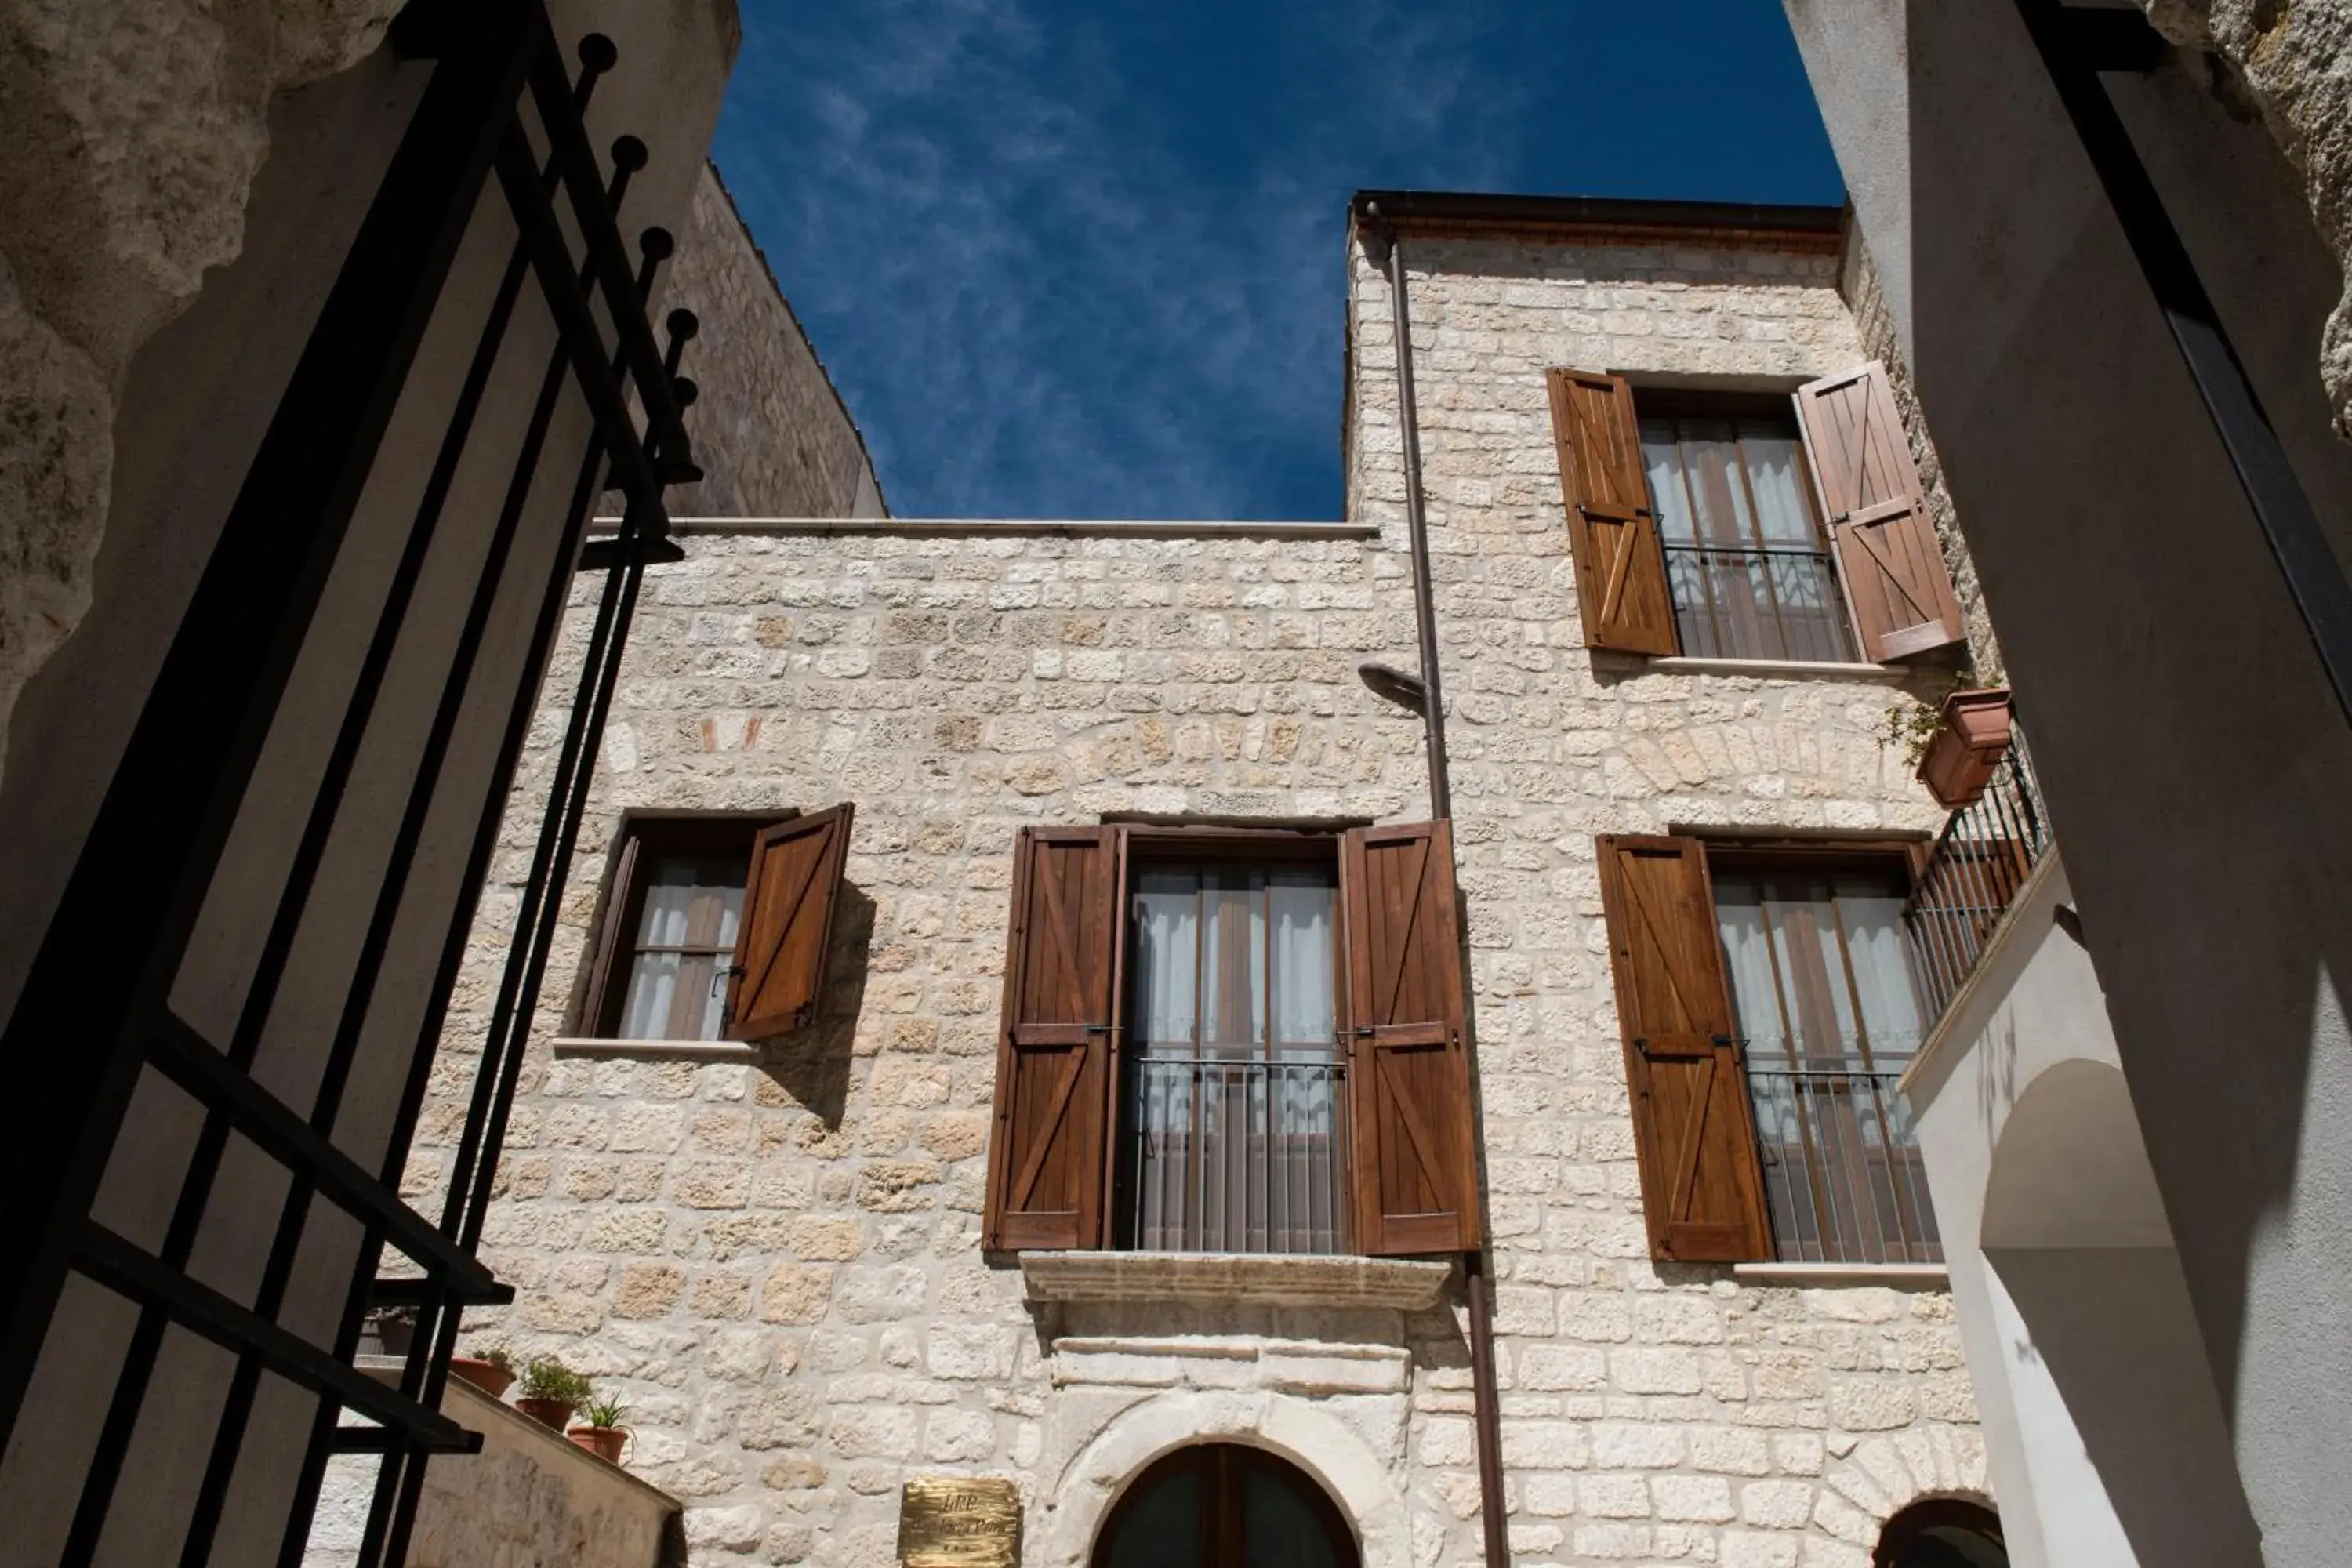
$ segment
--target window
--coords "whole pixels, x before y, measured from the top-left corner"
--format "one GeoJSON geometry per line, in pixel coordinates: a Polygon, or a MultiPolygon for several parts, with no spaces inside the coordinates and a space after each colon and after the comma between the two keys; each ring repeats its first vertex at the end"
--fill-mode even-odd
{"type": "Polygon", "coordinates": [[[1916,1139],[1896,1082],[1923,1041],[1922,1014],[1910,969],[1902,921],[1910,879],[1902,863],[1864,858],[1788,868],[1744,861],[1721,851],[1710,857],[1716,913],[1757,1130],[1766,1201],[1780,1260],[1931,1262],[1941,1258],[1916,1139]]]}
{"type": "Polygon", "coordinates": [[[1407,1254],[1455,1251],[1478,1245],[1460,954],[1448,825],[1437,822],[1324,834],[1130,826],[1026,828],[1016,851],[985,1227],[989,1247],[1407,1254]]]}
{"type": "Polygon", "coordinates": [[[1599,840],[1602,889],[1654,1255],[1687,1261],[1935,1262],[1942,1257],[1912,1128],[1895,1084],[1921,1041],[1923,1021],[1901,920],[1910,879],[1905,849],[1715,847],[1687,837],[1610,837],[1599,840]]]}
{"type": "Polygon", "coordinates": [[[825,954],[846,848],[852,809],[845,805],[767,824],[738,818],[638,818],[625,824],[582,1016],[585,1029],[604,1037],[673,1041],[756,1040],[788,1032],[809,1022],[823,987],[825,954]]]}
{"type": "Polygon", "coordinates": [[[1623,376],[1554,369],[1548,379],[1586,646],[1641,654],[1798,661],[1907,658],[1961,641],[1964,633],[1949,575],[1884,368],[1874,363],[1799,388],[1790,399],[1633,387],[1623,376]]]}
{"type": "Polygon", "coordinates": [[[1094,1568],[1197,1568],[1204,1563],[1228,1568],[1354,1568],[1360,1560],[1352,1532],[1337,1504],[1310,1477],[1268,1451],[1236,1444],[1201,1444],[1180,1448],[1154,1462],[1129,1486],[1105,1522],[1089,1560],[1094,1568]]]}
{"type": "Polygon", "coordinates": [[[1784,660],[1851,660],[1853,651],[1829,543],[1816,516],[1793,407],[1784,401],[1727,400],[1655,399],[1636,392],[1643,463],[1656,513],[1679,647],[1688,656],[1784,660]]]}
{"type": "Polygon", "coordinates": [[[1338,941],[1336,840],[1325,840],[1317,858],[1296,862],[1139,860],[1130,879],[1128,1020],[1120,1065],[1120,1243],[1148,1250],[1338,1252],[1348,1245],[1345,1068],[1337,1031],[1338,941]]]}

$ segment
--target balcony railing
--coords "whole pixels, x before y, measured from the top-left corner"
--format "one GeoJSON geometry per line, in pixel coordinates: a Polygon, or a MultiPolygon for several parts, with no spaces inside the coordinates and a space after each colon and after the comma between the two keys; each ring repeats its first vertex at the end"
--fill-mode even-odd
{"type": "Polygon", "coordinates": [[[2050,849],[2052,837],[2021,733],[2013,728],[2008,752],[1979,799],[1951,813],[1906,908],[1904,919],[1925,1016],[1938,1019],[1976,965],[1997,926],[2033,868],[2050,849]]]}
{"type": "Polygon", "coordinates": [[[1833,563],[1827,552],[1798,550],[1668,544],[1664,547],[1682,652],[1690,657],[1836,662],[1854,658],[1833,563]]]}
{"type": "Polygon", "coordinates": [[[1778,1258],[1784,1262],[1930,1264],[1943,1261],[1943,1253],[1908,1110],[1895,1086],[1902,1073],[1852,1058],[1803,1058],[1767,1061],[1750,1058],[1747,1071],[1778,1258]]]}
{"type": "Polygon", "coordinates": [[[1333,1060],[1271,1061],[1261,1058],[1144,1058],[1129,1060],[1120,1176],[1123,1245],[1140,1250],[1267,1253],[1339,1253],[1349,1249],[1349,1124],[1345,1065],[1333,1060]]]}

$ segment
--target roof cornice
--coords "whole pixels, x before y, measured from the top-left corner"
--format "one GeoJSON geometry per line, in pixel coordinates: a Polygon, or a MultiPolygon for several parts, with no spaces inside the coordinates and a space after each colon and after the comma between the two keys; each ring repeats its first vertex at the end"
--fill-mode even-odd
{"type": "Polygon", "coordinates": [[[1379,218],[1404,236],[1452,237],[1516,237],[1583,244],[1711,246],[1836,255],[1843,249],[1844,211],[1837,206],[1707,203],[1591,197],[1373,190],[1358,192],[1351,202],[1351,223],[1360,227],[1379,218]]]}

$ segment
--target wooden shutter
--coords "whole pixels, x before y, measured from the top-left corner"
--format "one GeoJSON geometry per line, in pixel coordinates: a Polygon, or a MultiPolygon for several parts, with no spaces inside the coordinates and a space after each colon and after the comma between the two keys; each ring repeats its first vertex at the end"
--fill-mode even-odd
{"type": "Polygon", "coordinates": [[[1795,396],[1806,446],[1830,520],[1833,552],[1853,613],[1858,640],[1866,658],[1879,662],[1901,659],[1963,640],[1965,626],[1884,366],[1874,362],[1800,388],[1795,396]]]}
{"type": "Polygon", "coordinates": [[[1460,946],[1449,823],[1443,822],[1351,830],[1343,840],[1341,868],[1350,1033],[1349,1070],[1358,1240],[1365,1254],[1390,1255],[1472,1250],[1480,1245],[1460,946]]]}
{"type": "Polygon", "coordinates": [[[1725,976],[1704,847],[1694,839],[1654,837],[1601,837],[1598,841],[1601,879],[1653,1257],[1662,1260],[1739,1261],[1769,1259],[1774,1254],[1761,1191],[1754,1126],[1725,976]]]}
{"type": "Polygon", "coordinates": [[[1677,652],[1676,634],[1655,515],[1649,494],[1633,395],[1624,378],[1555,368],[1547,374],[1585,643],[1589,647],[1668,656],[1677,652]]]}
{"type": "Polygon", "coordinates": [[[1124,834],[1115,827],[1023,829],[1016,852],[982,1245],[992,1249],[1095,1247],[1102,1244],[1116,1029],[1114,976],[1124,834]]]}
{"type": "Polygon", "coordinates": [[[727,994],[727,1038],[760,1041],[806,1027],[814,1018],[825,980],[833,916],[837,904],[853,816],[853,805],[845,804],[766,826],[754,837],[727,994]]]}

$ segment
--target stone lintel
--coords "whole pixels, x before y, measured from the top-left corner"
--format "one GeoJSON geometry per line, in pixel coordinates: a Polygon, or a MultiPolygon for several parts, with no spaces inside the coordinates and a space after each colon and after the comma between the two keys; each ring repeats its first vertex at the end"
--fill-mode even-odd
{"type": "Polygon", "coordinates": [[[1088,1251],[1023,1253],[1020,1265],[1031,1300],[1068,1302],[1175,1301],[1411,1310],[1435,1307],[1453,1271],[1450,1263],[1408,1259],[1331,1256],[1088,1251]]]}

